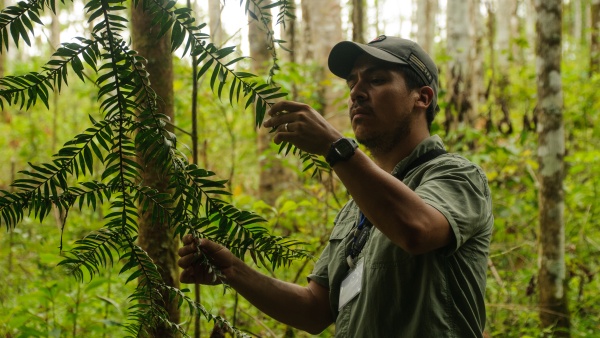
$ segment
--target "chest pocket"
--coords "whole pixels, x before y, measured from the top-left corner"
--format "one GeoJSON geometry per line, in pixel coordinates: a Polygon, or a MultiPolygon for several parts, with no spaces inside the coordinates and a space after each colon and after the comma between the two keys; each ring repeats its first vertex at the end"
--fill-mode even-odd
{"type": "Polygon", "coordinates": [[[358,208],[351,208],[349,204],[340,211],[334,222],[334,227],[331,233],[329,238],[330,244],[338,243],[344,240],[348,235],[352,229],[358,217],[358,208]]]}

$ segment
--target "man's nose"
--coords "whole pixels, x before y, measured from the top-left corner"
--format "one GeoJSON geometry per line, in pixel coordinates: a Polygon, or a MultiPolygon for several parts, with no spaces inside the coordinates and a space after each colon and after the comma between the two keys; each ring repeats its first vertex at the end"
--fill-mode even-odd
{"type": "Polygon", "coordinates": [[[368,96],[365,89],[363,84],[362,81],[358,81],[353,87],[350,92],[350,98],[352,102],[361,101],[365,100],[368,96]]]}

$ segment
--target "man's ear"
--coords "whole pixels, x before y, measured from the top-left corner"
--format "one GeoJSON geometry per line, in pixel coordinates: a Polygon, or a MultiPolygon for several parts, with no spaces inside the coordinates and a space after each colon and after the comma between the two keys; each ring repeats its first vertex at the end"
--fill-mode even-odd
{"type": "Polygon", "coordinates": [[[419,96],[418,99],[415,103],[416,106],[424,108],[426,110],[431,104],[433,100],[433,97],[434,93],[432,88],[428,86],[424,86],[418,89],[419,96]]]}

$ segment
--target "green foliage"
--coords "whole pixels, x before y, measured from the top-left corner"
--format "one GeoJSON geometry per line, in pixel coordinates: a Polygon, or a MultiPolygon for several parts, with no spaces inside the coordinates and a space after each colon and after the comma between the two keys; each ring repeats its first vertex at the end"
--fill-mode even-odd
{"type": "MultiPolygon", "coordinates": [[[[168,117],[160,113],[156,103],[157,97],[150,85],[144,58],[129,48],[122,35],[127,28],[127,20],[118,13],[125,9],[121,1],[91,0],[85,6],[90,22],[95,24],[89,38],[78,37],[75,42],[62,44],[40,71],[0,78],[0,108],[13,106],[28,110],[40,101],[48,108],[50,92],[59,93],[68,82],[70,70],[82,81],[87,79],[86,68],[93,71],[102,118],[98,121],[89,113],[90,127],[65,143],[49,162],[38,164],[30,163],[30,169],[22,170],[9,190],[0,190],[0,215],[8,231],[14,231],[17,224],[32,216],[42,222],[56,209],[62,217],[61,234],[65,230],[71,209],[97,211],[100,206],[106,207],[102,226],[79,239],[71,249],[64,251],[61,240],[60,249],[64,258],[59,264],[80,281],[94,278],[119,261],[122,265],[119,274],[126,276],[125,284],[135,279],[139,282],[129,297],[128,321],[121,324],[131,336],[144,336],[160,322],[185,335],[178,323],[171,323],[163,307],[162,293],[166,292],[181,305],[185,303],[191,312],[228,326],[227,321],[211,314],[187,296],[187,290],[177,290],[164,284],[154,262],[136,243],[138,213],[152,211],[153,218],[172,227],[178,237],[190,232],[197,237],[207,237],[225,245],[241,258],[248,252],[255,261],[273,268],[289,264],[295,258],[308,257],[300,242],[269,234],[263,224],[265,220],[257,214],[239,209],[227,201],[231,193],[225,188],[226,181],[218,179],[213,172],[189,163],[187,159],[177,148],[176,135],[167,130],[168,117]],[[161,193],[139,182],[144,166],[151,162],[157,166],[163,175],[169,178],[170,193],[161,193]]],[[[153,15],[155,24],[161,27],[159,36],[170,34],[173,52],[183,46],[183,54],[195,55],[199,69],[198,78],[210,77],[210,88],[219,100],[228,92],[230,103],[255,108],[257,125],[261,124],[270,101],[283,96],[278,87],[256,82],[253,74],[234,70],[234,65],[245,58],[231,58],[234,47],[219,48],[208,42],[209,35],[200,32],[204,24],[196,25],[189,9],[177,7],[175,1],[164,2],[148,0],[133,2],[153,15]]],[[[47,9],[55,11],[55,2],[31,1],[4,9],[0,15],[0,43],[7,51],[10,37],[17,47],[20,39],[30,45],[33,32],[32,21],[40,25],[39,14],[47,9]]],[[[282,1],[284,12],[288,2],[282,1]]],[[[242,333],[231,327],[232,332],[242,333]]]]}

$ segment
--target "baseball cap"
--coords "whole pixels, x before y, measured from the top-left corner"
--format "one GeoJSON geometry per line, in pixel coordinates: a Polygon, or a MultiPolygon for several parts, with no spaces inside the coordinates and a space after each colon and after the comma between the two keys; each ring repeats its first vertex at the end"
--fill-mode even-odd
{"type": "Polygon", "coordinates": [[[431,58],[416,42],[398,37],[392,37],[384,35],[380,35],[368,43],[364,44],[348,41],[343,41],[335,45],[329,54],[328,65],[331,72],[337,76],[346,79],[354,66],[355,61],[363,52],[383,61],[398,64],[406,65],[412,68],[421,79],[425,85],[429,86],[433,89],[434,93],[432,104],[436,111],[440,109],[437,105],[438,85],[438,73],[436,64],[431,58]]]}

